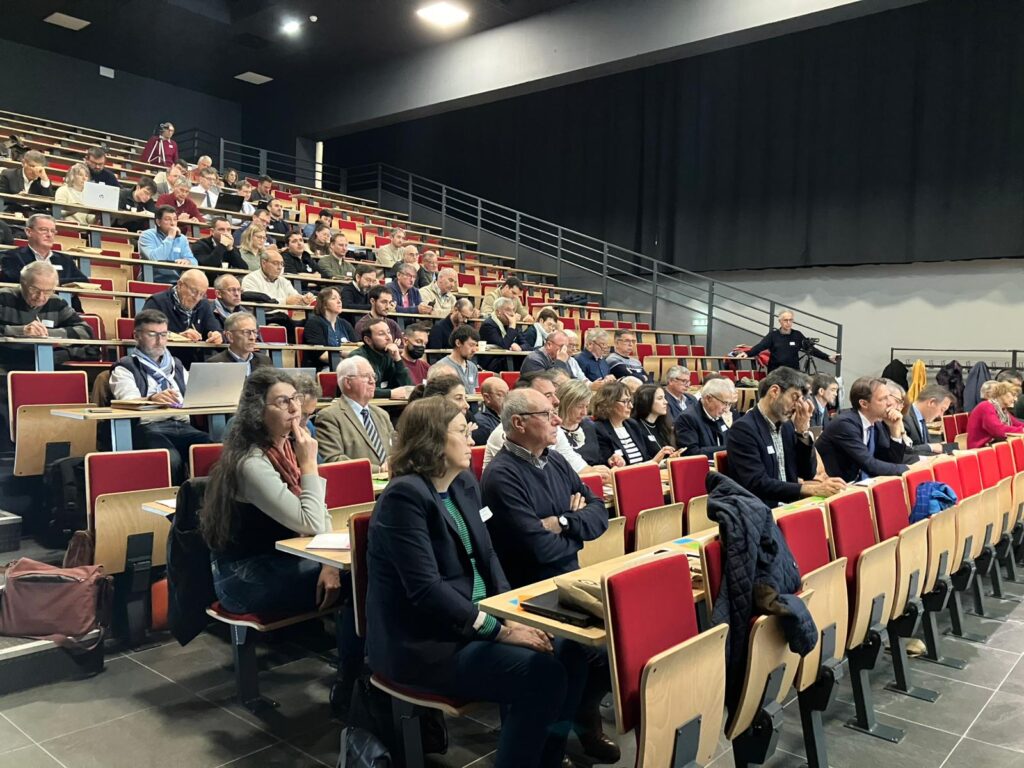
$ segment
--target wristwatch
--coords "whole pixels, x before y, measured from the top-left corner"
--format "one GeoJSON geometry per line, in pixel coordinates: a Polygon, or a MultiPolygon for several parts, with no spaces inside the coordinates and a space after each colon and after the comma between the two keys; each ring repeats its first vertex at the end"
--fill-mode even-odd
{"type": "Polygon", "coordinates": [[[558,517],[558,521],[560,525],[563,530],[567,529],[569,527],[569,523],[567,518],[564,514],[558,517]]]}

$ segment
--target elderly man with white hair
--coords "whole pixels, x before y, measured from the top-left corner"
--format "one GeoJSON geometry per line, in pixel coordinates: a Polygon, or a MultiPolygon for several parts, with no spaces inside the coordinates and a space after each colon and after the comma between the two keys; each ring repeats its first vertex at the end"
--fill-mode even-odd
{"type": "Polygon", "coordinates": [[[391,449],[393,430],[388,413],[371,403],[376,385],[374,369],[365,358],[352,356],[341,361],[336,370],[340,396],[330,405],[319,413],[316,419],[317,436],[320,452],[325,462],[332,462],[368,458],[373,472],[387,471],[387,462],[391,449]]]}
{"type": "Polygon", "coordinates": [[[701,454],[710,458],[718,451],[725,449],[728,424],[723,417],[728,413],[737,400],[734,382],[724,378],[715,378],[706,382],[701,391],[701,397],[697,407],[691,407],[681,413],[675,422],[676,446],[681,449],[686,448],[685,455],[689,456],[701,454]]]}
{"type": "Polygon", "coordinates": [[[422,303],[432,305],[433,309],[432,314],[436,317],[444,317],[449,315],[454,308],[457,297],[455,291],[457,287],[457,272],[449,267],[440,270],[436,281],[419,290],[422,303]]]}

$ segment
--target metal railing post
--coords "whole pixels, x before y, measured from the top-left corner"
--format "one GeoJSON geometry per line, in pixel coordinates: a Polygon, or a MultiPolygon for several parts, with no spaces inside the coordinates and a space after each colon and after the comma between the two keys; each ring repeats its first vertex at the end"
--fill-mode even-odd
{"type": "Polygon", "coordinates": [[[376,198],[379,206],[382,196],[382,164],[378,163],[377,166],[377,196],[376,198]]]}
{"type": "Polygon", "coordinates": [[[557,276],[556,278],[557,284],[562,284],[562,228],[559,226],[557,230],[556,253],[555,252],[556,267],[555,271],[557,276]]]}
{"type": "Polygon", "coordinates": [[[482,228],[482,198],[477,197],[476,225],[477,233],[476,243],[478,250],[481,246],[482,228]]]}
{"type": "Polygon", "coordinates": [[[602,301],[607,301],[608,287],[609,250],[609,246],[607,242],[603,243],[602,256],[602,301]]]}
{"type": "Polygon", "coordinates": [[[652,278],[651,316],[651,328],[657,329],[658,287],[659,279],[658,264],[655,260],[653,263],[652,278]]]}
{"type": "Polygon", "coordinates": [[[515,249],[515,257],[518,263],[520,244],[520,238],[521,216],[520,212],[517,211],[515,217],[515,237],[514,241],[515,249]]]}
{"type": "Polygon", "coordinates": [[[836,340],[836,354],[840,357],[837,357],[837,361],[835,364],[837,378],[841,375],[842,367],[842,325],[837,323],[836,340]]]}
{"type": "Polygon", "coordinates": [[[225,139],[222,137],[220,137],[219,142],[219,163],[218,167],[222,170],[226,167],[225,158],[225,139]]]}
{"type": "Polygon", "coordinates": [[[714,281],[710,281],[708,286],[707,313],[707,322],[705,338],[706,354],[710,355],[714,354],[712,350],[713,337],[714,315],[715,292],[714,288],[715,284],[714,281]]]}
{"type": "Polygon", "coordinates": [[[264,149],[260,149],[258,158],[259,166],[259,173],[261,176],[267,174],[267,151],[264,149]]]}
{"type": "Polygon", "coordinates": [[[768,332],[770,333],[773,329],[773,320],[777,313],[777,304],[773,299],[770,303],[768,322],[768,332]]]}
{"type": "Polygon", "coordinates": [[[442,185],[441,190],[441,225],[443,229],[445,222],[446,215],[447,197],[447,187],[444,185],[442,185]]]}
{"type": "Polygon", "coordinates": [[[413,191],[413,182],[411,174],[407,174],[407,214],[410,220],[412,219],[413,191]]]}

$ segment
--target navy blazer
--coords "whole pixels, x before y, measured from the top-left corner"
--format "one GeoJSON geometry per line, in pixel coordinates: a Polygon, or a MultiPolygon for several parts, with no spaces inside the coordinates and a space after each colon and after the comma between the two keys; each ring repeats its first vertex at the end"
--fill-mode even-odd
{"type": "MultiPolygon", "coordinates": [[[[393,478],[379,498],[369,524],[366,645],[371,669],[394,682],[431,688],[446,683],[454,674],[453,656],[463,645],[477,637],[473,626],[480,609],[472,602],[473,576],[471,562],[454,523],[432,483],[416,474],[393,478]]],[[[448,492],[464,518],[474,550],[474,559],[490,596],[510,589],[480,514],[481,504],[479,487],[471,472],[463,472],[455,478],[448,492]]]]}
{"type": "Polygon", "coordinates": [[[862,469],[870,477],[902,474],[909,468],[903,463],[905,447],[901,441],[891,440],[885,422],[877,422],[872,427],[876,433],[874,454],[870,453],[864,441],[860,416],[858,410],[850,409],[840,413],[827,424],[816,443],[817,450],[829,475],[841,478],[847,482],[857,481],[862,469]]]}
{"type": "Polygon", "coordinates": [[[789,420],[783,423],[780,430],[784,449],[786,481],[780,480],[778,458],[775,452],[769,424],[756,407],[734,421],[725,436],[728,454],[728,475],[747,490],[757,496],[769,506],[797,501],[801,496],[799,479],[809,480],[815,477],[817,465],[813,442],[805,443],[797,438],[794,425],[789,420]]]}
{"type": "Polygon", "coordinates": [[[591,381],[597,381],[611,374],[610,368],[604,359],[597,359],[588,349],[576,354],[575,358],[585,376],[591,381]]]}
{"type": "MultiPolygon", "coordinates": [[[[666,398],[669,409],[669,416],[673,423],[675,422],[684,411],[683,407],[679,404],[677,400],[666,391],[666,398]]],[[[685,411],[695,407],[699,407],[699,401],[692,395],[684,392],[683,399],[686,405],[685,411]]]]}
{"type": "MultiPolygon", "coordinates": [[[[610,422],[602,419],[593,421],[598,441],[600,460],[599,464],[606,465],[611,457],[616,451],[620,451],[623,459],[628,462],[628,456],[620,440],[610,422]]],[[[635,419],[629,418],[622,424],[641,453],[641,462],[651,460],[662,447],[635,419]]]]}
{"type": "Polygon", "coordinates": [[[699,400],[696,405],[683,412],[674,423],[677,448],[686,448],[685,455],[690,456],[700,454],[710,458],[718,451],[725,449],[727,427],[721,417],[712,421],[708,417],[699,400]]]}
{"type": "Polygon", "coordinates": [[[515,327],[506,328],[503,335],[500,327],[493,317],[489,317],[481,324],[479,332],[481,340],[492,346],[497,346],[507,350],[511,348],[512,344],[519,343],[521,347],[523,346],[522,335],[515,327]]]}
{"type": "MultiPolygon", "coordinates": [[[[168,331],[176,333],[182,333],[189,327],[184,317],[175,308],[172,287],[164,291],[150,296],[143,305],[143,309],[155,309],[160,311],[168,317],[168,331]]],[[[223,331],[223,325],[213,312],[211,301],[204,299],[198,303],[192,314],[192,325],[202,336],[204,340],[211,331],[223,331]]]]}
{"type": "Polygon", "coordinates": [[[421,301],[419,289],[415,285],[410,288],[408,293],[412,306],[406,307],[401,307],[401,292],[400,288],[396,282],[390,281],[387,286],[395,304],[394,311],[398,313],[411,313],[415,314],[419,312],[419,305],[421,301]]]}
{"type": "MultiPolygon", "coordinates": [[[[0,261],[4,282],[19,283],[21,269],[35,260],[35,255],[27,245],[6,252],[0,261]]],[[[62,285],[73,282],[87,282],[88,278],[83,274],[72,258],[57,251],[51,251],[50,261],[58,270],[58,283],[62,285]]]]}

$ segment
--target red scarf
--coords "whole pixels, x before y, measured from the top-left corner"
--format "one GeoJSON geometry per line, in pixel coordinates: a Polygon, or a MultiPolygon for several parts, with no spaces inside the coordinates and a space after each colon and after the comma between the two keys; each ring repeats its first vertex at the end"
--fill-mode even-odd
{"type": "Polygon", "coordinates": [[[293,449],[290,441],[286,439],[281,448],[273,446],[264,451],[267,457],[291,492],[298,497],[301,492],[300,481],[301,475],[293,449]]]}

